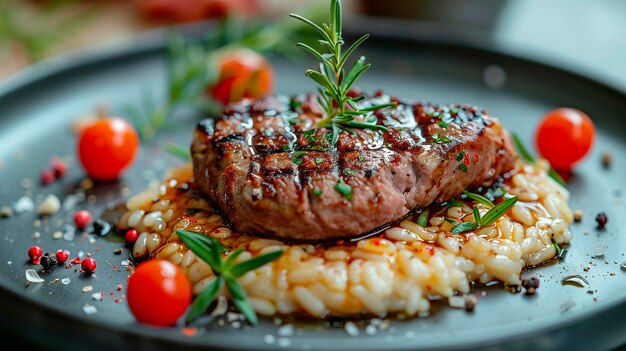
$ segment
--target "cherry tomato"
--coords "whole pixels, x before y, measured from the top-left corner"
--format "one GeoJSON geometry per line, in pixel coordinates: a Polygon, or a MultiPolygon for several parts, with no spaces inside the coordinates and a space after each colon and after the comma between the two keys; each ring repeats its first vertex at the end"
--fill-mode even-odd
{"type": "Polygon", "coordinates": [[[129,123],[122,119],[118,118],[105,118],[96,121],[85,128],[80,135],[78,149],[80,161],[87,174],[95,180],[108,181],[117,179],[120,175],[132,162],[138,149],[139,141],[136,131],[129,123]]]}
{"type": "Polygon", "coordinates": [[[139,322],[156,326],[170,326],[175,324],[189,306],[192,295],[190,282],[181,268],[168,261],[157,259],[153,259],[140,264],[128,280],[127,299],[130,310],[139,322]]]}
{"type": "Polygon", "coordinates": [[[569,170],[589,152],[593,143],[595,132],[595,128],[591,119],[584,112],[571,108],[558,108],[547,113],[537,128],[535,139],[537,147],[541,155],[548,160],[555,169],[560,170],[569,170]]]}
{"type": "Polygon", "coordinates": [[[249,49],[242,48],[226,52],[217,58],[217,65],[219,68],[219,78],[216,84],[210,87],[210,94],[217,100],[223,104],[239,101],[243,98],[257,98],[268,94],[272,92],[274,78],[272,68],[268,61],[261,55],[249,49]]]}

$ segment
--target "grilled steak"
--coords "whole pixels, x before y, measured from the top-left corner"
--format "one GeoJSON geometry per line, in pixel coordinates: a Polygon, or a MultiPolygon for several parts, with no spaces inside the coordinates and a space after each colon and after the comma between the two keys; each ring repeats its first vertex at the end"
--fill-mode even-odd
{"type": "MultiPolygon", "coordinates": [[[[324,116],[313,95],[289,98],[282,96],[243,102],[229,107],[221,118],[201,121],[195,132],[191,148],[195,178],[200,188],[225,212],[236,229],[245,232],[298,240],[318,240],[354,237],[400,219],[412,210],[459,196],[464,189],[490,185],[503,173],[512,169],[517,158],[509,137],[498,121],[475,107],[464,105],[407,104],[398,102],[398,107],[375,111],[379,123],[388,127],[389,131],[353,130],[354,134],[342,132],[336,144],[331,146],[329,129],[315,128],[315,122],[324,116]]],[[[378,94],[362,103],[388,103],[389,97],[378,94]]]]}

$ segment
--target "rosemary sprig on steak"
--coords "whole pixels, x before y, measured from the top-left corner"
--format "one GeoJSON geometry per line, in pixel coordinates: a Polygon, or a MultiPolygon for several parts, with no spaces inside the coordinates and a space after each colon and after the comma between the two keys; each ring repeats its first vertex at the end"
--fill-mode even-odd
{"type": "Polygon", "coordinates": [[[389,103],[365,106],[359,106],[358,103],[364,100],[364,96],[353,97],[349,92],[352,85],[371,65],[365,63],[365,57],[361,56],[346,73],[345,68],[348,58],[370,35],[365,34],[352,44],[346,51],[342,52],[344,41],[342,37],[342,13],[340,0],[331,0],[329,18],[329,24],[324,23],[320,26],[301,16],[294,14],[289,15],[311,26],[319,34],[320,38],[319,42],[324,50],[321,52],[302,42],[296,44],[308,51],[320,61],[319,70],[308,69],[305,74],[321,86],[318,90],[319,94],[317,101],[326,112],[326,116],[317,122],[317,127],[329,128],[332,132],[331,142],[333,146],[337,141],[340,133],[344,131],[351,134],[355,134],[354,129],[388,130],[385,126],[377,124],[377,118],[372,112],[378,109],[395,106],[393,103],[389,103]]]}

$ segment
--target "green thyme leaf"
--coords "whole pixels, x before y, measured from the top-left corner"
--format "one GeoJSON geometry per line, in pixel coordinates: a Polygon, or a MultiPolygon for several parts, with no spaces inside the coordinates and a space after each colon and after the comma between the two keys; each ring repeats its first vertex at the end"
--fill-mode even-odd
{"type": "Polygon", "coordinates": [[[521,140],[516,133],[512,133],[512,137],[515,145],[522,158],[531,163],[535,163],[535,159],[523,144],[521,140]]]}
{"type": "Polygon", "coordinates": [[[322,162],[323,164],[324,158],[320,157],[316,157],[315,162],[318,165],[320,165],[322,162]]]}
{"type": "Polygon", "coordinates": [[[468,170],[467,165],[463,164],[461,164],[458,166],[459,170],[460,170],[465,173],[467,173],[468,170]]]}
{"type": "Polygon", "coordinates": [[[224,284],[224,278],[221,276],[219,276],[209,284],[194,300],[187,315],[186,319],[188,323],[192,322],[204,313],[211,304],[213,300],[217,297],[224,284]]]}
{"type": "Polygon", "coordinates": [[[172,143],[168,143],[163,146],[165,151],[173,155],[178,157],[187,162],[191,161],[191,157],[189,149],[180,145],[172,143]]]}
{"type": "Polygon", "coordinates": [[[258,324],[258,319],[254,309],[248,299],[245,291],[241,285],[235,277],[229,273],[225,273],[223,276],[228,288],[234,303],[237,308],[246,318],[252,325],[258,324]]]}
{"type": "Polygon", "coordinates": [[[465,151],[463,151],[457,155],[456,160],[459,161],[463,160],[463,159],[465,155],[465,151]]]}
{"type": "Polygon", "coordinates": [[[344,197],[350,201],[352,200],[352,187],[344,182],[342,178],[339,178],[339,180],[335,186],[334,185],[334,189],[338,192],[344,197]]]}
{"type": "Polygon", "coordinates": [[[229,271],[233,276],[238,278],[249,271],[254,270],[276,259],[282,255],[284,251],[280,250],[258,256],[233,266],[229,271]]]}
{"type": "Polygon", "coordinates": [[[481,219],[479,211],[477,207],[475,206],[473,206],[472,209],[476,225],[480,227],[481,225],[481,219]]]}
{"type": "Polygon", "coordinates": [[[417,220],[417,224],[424,228],[427,227],[430,211],[427,207],[426,209],[421,212],[417,220]]]}
{"type": "Polygon", "coordinates": [[[463,222],[458,224],[452,229],[451,233],[456,235],[465,232],[473,230],[478,228],[479,227],[477,223],[471,222],[463,222]]]}
{"type": "Polygon", "coordinates": [[[491,209],[481,218],[481,222],[483,226],[487,226],[494,223],[501,217],[511,208],[512,208],[519,199],[516,197],[512,197],[503,201],[491,209]]]}
{"type": "Polygon", "coordinates": [[[470,191],[464,190],[463,193],[464,194],[471,199],[475,201],[483,204],[491,208],[495,207],[494,203],[492,201],[485,197],[479,194],[468,192],[470,191]]]}

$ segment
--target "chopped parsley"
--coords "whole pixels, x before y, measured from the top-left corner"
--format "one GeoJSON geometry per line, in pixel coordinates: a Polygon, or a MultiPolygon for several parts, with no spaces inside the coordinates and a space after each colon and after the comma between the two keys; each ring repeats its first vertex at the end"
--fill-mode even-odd
{"type": "Polygon", "coordinates": [[[324,161],[324,158],[320,157],[316,157],[315,162],[318,166],[319,165],[324,161]]]}
{"type": "Polygon", "coordinates": [[[291,99],[289,105],[290,105],[290,109],[291,111],[295,111],[299,108],[301,107],[302,103],[294,99],[291,99]]]}
{"type": "Polygon", "coordinates": [[[357,173],[356,172],[350,168],[346,168],[345,171],[348,175],[353,176],[357,173]]]}
{"type": "Polygon", "coordinates": [[[352,187],[344,182],[342,178],[338,178],[340,179],[334,187],[334,189],[344,197],[350,201],[352,200],[352,187]]]}
{"type": "Polygon", "coordinates": [[[315,137],[312,135],[315,133],[315,129],[311,129],[304,132],[303,133],[303,134],[307,141],[312,143],[313,142],[315,141],[315,137]]]}
{"type": "Polygon", "coordinates": [[[320,188],[315,188],[312,192],[312,194],[318,197],[321,197],[323,194],[322,190],[318,189],[320,188]]]}
{"type": "Polygon", "coordinates": [[[359,155],[358,160],[359,162],[363,162],[365,158],[363,155],[359,155]]]}
{"type": "Polygon", "coordinates": [[[456,160],[459,161],[463,160],[463,159],[465,156],[465,151],[463,151],[457,155],[456,160]]]}
{"type": "Polygon", "coordinates": [[[464,173],[467,173],[468,170],[467,165],[463,164],[461,164],[458,166],[459,170],[460,170],[464,173]]]}
{"type": "Polygon", "coordinates": [[[293,153],[292,162],[292,163],[296,165],[300,165],[302,164],[304,160],[302,156],[306,154],[306,152],[304,151],[297,151],[293,153]]]}
{"type": "Polygon", "coordinates": [[[442,136],[444,137],[439,137],[439,135],[440,134],[436,133],[432,135],[433,140],[437,143],[444,143],[451,142],[451,139],[447,138],[449,137],[442,136]]]}
{"type": "Polygon", "coordinates": [[[291,145],[288,143],[284,145],[282,149],[282,151],[286,152],[291,151],[291,145]]]}

